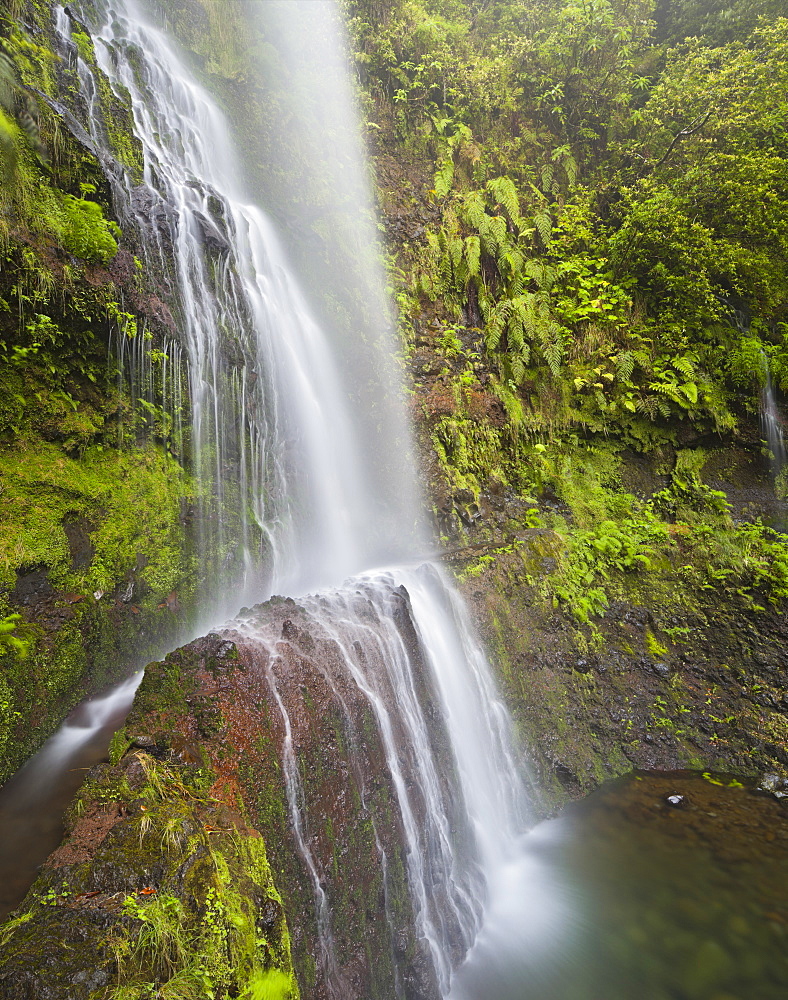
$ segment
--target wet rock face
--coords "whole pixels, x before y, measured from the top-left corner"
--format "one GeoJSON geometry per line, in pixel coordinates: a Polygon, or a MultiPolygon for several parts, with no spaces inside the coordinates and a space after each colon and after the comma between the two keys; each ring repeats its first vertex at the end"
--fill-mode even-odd
{"type": "MultiPolygon", "coordinates": [[[[313,1000],[390,1000],[397,983],[405,1000],[437,1000],[440,996],[430,949],[419,934],[408,884],[408,860],[392,771],[366,684],[373,686],[385,702],[393,698],[377,610],[360,591],[347,599],[357,631],[343,633],[340,615],[321,617],[321,598],[306,607],[278,598],[243,614],[232,631],[199,639],[149,666],[124,729],[113,742],[114,766],[103,765],[92,772],[80,806],[73,812],[68,840],[51,856],[42,875],[17,915],[31,914],[0,947],[0,1000],[27,996],[83,998],[118,981],[118,957],[105,942],[141,931],[135,908],[164,897],[178,900],[189,914],[204,914],[215,850],[260,832],[282,902],[239,861],[232,862],[234,884],[253,905],[257,926],[267,941],[286,918],[302,998],[313,1000]],[[348,658],[367,676],[348,671],[348,658]],[[59,958],[65,941],[69,959],[59,958]]],[[[386,635],[406,654],[428,725],[439,778],[452,772],[448,745],[424,666],[405,591],[399,587],[388,594],[386,635]]],[[[395,712],[390,718],[399,774],[408,788],[416,822],[423,825],[427,807],[418,787],[416,760],[395,712]]],[[[135,981],[161,982],[161,970],[145,967],[146,957],[133,951],[120,971],[135,981]]],[[[449,821],[456,830],[463,826],[449,808],[449,821]]]]}
{"type": "MultiPolygon", "coordinates": [[[[238,754],[234,775],[274,858],[293,935],[294,956],[304,998],[389,998],[398,980],[409,1000],[434,1000],[439,994],[429,950],[417,937],[408,888],[404,840],[391,773],[371,702],[347,667],[348,652],[380,686],[385,701],[388,675],[380,645],[333,632],[318,620],[319,608],[304,609],[289,600],[264,606],[243,620],[233,638],[244,670],[233,682],[232,696],[223,701],[220,711],[227,727],[223,739],[238,754]],[[316,899],[324,896],[327,922],[321,929],[315,919],[316,899]],[[290,820],[294,795],[299,803],[300,829],[294,828],[290,820]]],[[[393,593],[392,606],[397,632],[409,655],[418,660],[419,650],[405,593],[393,593]]],[[[424,809],[413,774],[412,752],[403,733],[393,734],[416,809],[424,809]]],[[[377,624],[374,610],[359,593],[355,611],[374,633],[377,624]]],[[[422,702],[429,705],[432,697],[421,669],[422,702]]],[[[447,753],[439,732],[434,737],[438,754],[447,753]]]]}
{"type": "Polygon", "coordinates": [[[464,586],[481,634],[499,667],[501,688],[527,748],[528,764],[542,793],[545,815],[595,789],[602,781],[636,768],[671,770],[681,768],[728,770],[753,775],[770,771],[782,776],[788,768],[788,703],[784,684],[788,665],[788,619],[782,610],[769,607],[759,610],[706,597],[680,608],[668,590],[634,591],[630,600],[612,600],[604,616],[596,620],[600,640],[593,645],[569,613],[549,607],[538,592],[539,568],[543,553],[536,538],[517,552],[503,554],[464,586]]]}

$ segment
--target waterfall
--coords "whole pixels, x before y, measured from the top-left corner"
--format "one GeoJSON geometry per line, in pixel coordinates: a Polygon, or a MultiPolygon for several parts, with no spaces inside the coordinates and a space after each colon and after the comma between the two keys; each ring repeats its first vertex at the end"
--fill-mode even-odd
{"type": "Polygon", "coordinates": [[[786,450],[782,422],[777,405],[774,387],[767,357],[763,353],[762,362],[764,377],[764,382],[761,392],[760,424],[763,437],[767,444],[773,475],[777,478],[786,466],[786,450]]]}
{"type": "MultiPolygon", "coordinates": [[[[159,277],[178,332],[152,357],[144,339],[119,335],[117,345],[123,386],[145,411],[159,409],[176,452],[198,478],[204,511],[200,550],[212,578],[212,625],[225,620],[246,600],[260,600],[274,592],[301,595],[300,604],[324,640],[341,653],[335,674],[318,658],[313,665],[341,700],[347,684],[369,706],[383,750],[402,833],[414,923],[443,997],[451,994],[454,971],[485,928],[485,908],[500,903],[528,818],[528,800],[513,745],[510,722],[459,597],[435,567],[412,562],[426,546],[415,474],[393,369],[389,320],[382,302],[383,281],[365,230],[346,215],[337,237],[357,240],[370,293],[351,295],[371,307],[365,328],[350,325],[344,308],[332,328],[304,289],[268,217],[251,194],[225,118],[166,33],[154,25],[136,0],[117,0],[111,5],[91,4],[97,61],[117,92],[130,95],[136,132],[145,153],[141,184],[121,170],[114,190],[122,223],[140,233],[145,270],[159,277]],[[406,644],[394,614],[406,614],[416,639],[406,644]],[[425,685],[438,708],[437,720],[424,708],[425,685]]],[[[293,839],[314,895],[322,987],[333,1000],[348,996],[336,953],[330,892],[307,832],[313,823],[306,807],[279,635],[268,634],[254,617],[242,616],[221,627],[230,636],[238,636],[261,671],[281,718],[281,758],[293,839]]],[[[246,4],[251,25],[261,16],[292,76],[299,73],[297,37],[310,35],[308,91],[324,80],[326,107],[346,106],[333,138],[352,120],[348,84],[336,35],[338,16],[332,1],[246,4]],[[331,59],[324,71],[318,60],[325,49],[331,59]]],[[[76,64],[92,141],[108,148],[97,116],[93,75],[69,39],[72,19],[61,11],[57,20],[64,50],[76,64]]],[[[366,203],[360,159],[352,159],[349,188],[338,195],[344,211],[366,203]]],[[[384,882],[389,860],[372,818],[384,882]]],[[[400,972],[396,970],[389,995],[404,996],[400,972]]]]}
{"type": "MultiPolygon", "coordinates": [[[[390,555],[393,536],[400,551],[419,548],[403,442],[389,439],[391,465],[402,465],[395,487],[374,482],[367,473],[358,437],[369,416],[353,410],[326,334],[314,318],[265,214],[248,198],[227,125],[214,102],[192,76],[165,35],[148,22],[133,0],[115,8],[94,34],[98,63],[118,91],[131,95],[136,133],[143,143],[145,161],[143,182],[135,186],[127,171],[114,190],[122,222],[141,232],[146,267],[168,291],[186,367],[191,418],[187,459],[198,480],[203,503],[212,508],[202,519],[201,555],[215,579],[231,585],[229,597],[213,614],[225,615],[261,592],[296,592],[330,583],[390,555]]],[[[91,71],[72,44],[68,58],[75,60],[93,142],[104,147],[91,71]]],[[[144,344],[126,370],[128,381],[146,382],[144,344]]],[[[372,344],[381,373],[388,374],[387,343],[372,344]]],[[[67,50],[70,25],[61,8],[57,24],[67,50]]],[[[385,381],[372,380],[381,400],[391,396],[385,381]]],[[[185,450],[182,434],[176,445],[185,450]]]]}

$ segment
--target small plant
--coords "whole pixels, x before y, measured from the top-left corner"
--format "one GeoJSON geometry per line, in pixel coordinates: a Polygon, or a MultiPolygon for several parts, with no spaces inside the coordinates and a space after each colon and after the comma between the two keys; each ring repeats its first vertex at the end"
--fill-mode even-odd
{"type": "Polygon", "coordinates": [[[291,983],[290,979],[278,970],[270,970],[265,972],[256,973],[251,980],[247,989],[242,995],[242,1000],[288,1000],[292,995],[291,983]]]}
{"type": "Polygon", "coordinates": [[[22,620],[21,615],[17,613],[13,613],[6,616],[0,620],[0,651],[4,647],[12,651],[18,659],[23,659],[28,656],[32,643],[30,639],[25,639],[13,634],[22,620]]]}
{"type": "Polygon", "coordinates": [[[646,647],[650,656],[656,660],[663,659],[668,653],[668,649],[658,641],[651,630],[647,627],[645,634],[646,647]]]}

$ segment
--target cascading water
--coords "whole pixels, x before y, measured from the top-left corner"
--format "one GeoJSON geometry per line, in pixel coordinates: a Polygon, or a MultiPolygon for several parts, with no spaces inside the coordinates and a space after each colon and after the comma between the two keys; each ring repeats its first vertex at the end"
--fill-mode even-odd
{"type": "MultiPolygon", "coordinates": [[[[113,10],[95,34],[98,63],[116,88],[129,92],[145,157],[143,184],[133,186],[127,173],[115,191],[122,219],[141,231],[147,267],[171,285],[173,311],[187,365],[191,427],[188,460],[216,514],[200,521],[216,524],[216,537],[202,539],[203,559],[215,558],[212,577],[241,587],[214,614],[225,615],[243,602],[245,587],[250,597],[273,591],[298,591],[332,582],[387,554],[394,534],[401,552],[416,544],[407,474],[394,474],[400,489],[384,492],[366,476],[357,439],[364,415],[351,412],[328,339],[314,319],[292,276],[267,218],[244,196],[241,172],[225,122],[209,96],[193,79],[164,34],[148,23],[132,0],[113,10]]],[[[88,114],[97,114],[91,72],[73,46],[88,114]]],[[[97,145],[101,142],[101,123],[92,117],[88,129],[97,145]]],[[[380,367],[385,373],[384,344],[378,344],[380,367]]],[[[67,46],[68,18],[58,24],[67,46]]],[[[380,399],[386,399],[391,391],[381,383],[380,399]]],[[[407,459],[389,456],[394,465],[407,459]]]]}
{"type": "MultiPolygon", "coordinates": [[[[342,692],[348,681],[366,702],[375,721],[399,815],[418,939],[426,943],[442,994],[449,992],[453,965],[471,948],[481,925],[486,882],[492,872],[512,861],[521,830],[527,825],[526,797],[512,755],[507,716],[494,694],[485,657],[474,639],[461,603],[432,565],[400,567],[358,576],[341,588],[298,600],[311,640],[305,657],[311,664],[312,677],[327,685],[349,732],[357,727],[355,711],[342,692]],[[415,641],[409,644],[400,624],[403,594],[409,626],[415,630],[415,641]],[[439,718],[433,719],[429,704],[437,706],[439,718]],[[451,752],[442,748],[446,736],[451,752]]],[[[300,724],[294,700],[291,664],[282,656],[282,634],[277,623],[249,612],[231,623],[226,637],[265,648],[268,660],[261,669],[280,715],[285,747],[283,756],[297,847],[312,881],[320,915],[318,923],[323,970],[335,996],[342,996],[342,982],[333,965],[331,913],[324,886],[328,873],[306,830],[310,820],[297,761],[304,740],[293,730],[300,724]]],[[[377,825],[384,826],[386,805],[378,809],[364,793],[364,778],[356,778],[364,805],[377,825]]],[[[288,622],[284,636],[293,636],[306,627],[288,622]]],[[[381,865],[385,863],[382,846],[378,845],[381,865]]]]}
{"type": "Polygon", "coordinates": [[[782,422],[777,405],[775,392],[767,357],[763,354],[762,359],[764,375],[764,382],[761,394],[761,407],[760,416],[761,430],[769,451],[772,470],[775,477],[779,476],[785,467],[786,461],[786,449],[782,422]]]}
{"type": "MultiPolygon", "coordinates": [[[[323,587],[300,603],[323,636],[341,652],[335,676],[315,661],[342,702],[342,687],[351,683],[374,716],[400,820],[414,922],[443,996],[451,995],[453,971],[478,940],[506,938],[507,927],[485,925],[485,911],[511,914],[511,885],[521,852],[519,839],[528,823],[527,798],[512,745],[509,721],[457,595],[434,567],[408,568],[405,564],[424,547],[415,482],[396,395],[392,395],[388,317],[379,309],[376,334],[364,333],[362,388],[347,365],[349,330],[341,330],[342,347],[314,319],[267,218],[247,194],[230,133],[217,106],[196,81],[167,34],[153,26],[134,0],[118,0],[94,29],[98,62],[116,89],[131,95],[136,131],[145,152],[144,183],[134,186],[127,171],[116,183],[121,221],[142,233],[146,268],[163,276],[178,335],[152,360],[143,347],[120,340],[119,350],[133,362],[121,367],[132,395],[168,416],[173,447],[196,473],[206,505],[214,505],[216,531],[200,541],[215,585],[211,613],[215,624],[250,596],[258,600],[274,591],[300,594],[323,587]],[[410,649],[392,618],[404,595],[416,640],[410,649]],[[433,693],[440,719],[430,719],[422,701],[424,683],[433,693]],[[183,378],[188,380],[189,427],[176,425],[184,419],[183,378]]],[[[315,896],[323,990],[336,1000],[348,996],[335,946],[324,864],[313,850],[288,701],[282,691],[280,640],[242,617],[225,628],[265,654],[267,683],[282,718],[281,750],[293,836],[315,896]]],[[[336,10],[329,0],[251,6],[255,16],[273,15],[265,30],[279,32],[280,50],[292,76],[299,72],[293,35],[309,27],[331,50],[325,81],[340,79],[340,92],[326,95],[331,107],[349,99],[347,80],[337,72],[336,10]]],[[[69,39],[71,19],[60,12],[58,22],[64,48],[77,61],[90,135],[97,147],[103,142],[94,102],[95,80],[69,39]]],[[[321,78],[319,46],[312,46],[309,82],[321,78]]],[[[385,874],[389,858],[375,827],[379,863],[385,874]]],[[[389,991],[405,995],[397,969],[389,991]]],[[[370,259],[375,250],[362,239],[361,253],[370,259]]],[[[360,189],[344,203],[365,203],[360,189]]],[[[372,282],[384,286],[375,267],[372,282]]]]}

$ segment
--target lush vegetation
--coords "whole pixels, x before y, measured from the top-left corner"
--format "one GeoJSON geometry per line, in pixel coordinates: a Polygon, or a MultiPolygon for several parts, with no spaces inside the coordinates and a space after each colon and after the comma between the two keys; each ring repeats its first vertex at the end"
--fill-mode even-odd
{"type": "Polygon", "coordinates": [[[788,595],[788,577],[782,537],[728,504],[726,494],[709,486],[704,467],[716,447],[761,451],[757,418],[765,380],[788,389],[788,248],[784,225],[788,203],[788,19],[772,0],[677,4],[662,0],[349,0],[352,34],[373,149],[380,163],[395,157],[403,166],[400,182],[415,193],[409,202],[382,181],[383,208],[410,227],[409,240],[395,239],[392,271],[406,353],[412,358],[422,425],[462,521],[471,524],[483,494],[518,496],[528,525],[553,528],[564,541],[563,556],[544,591],[584,620],[603,612],[615,580],[645,574],[674,574],[680,589],[713,589],[760,606],[788,595]],[[633,453],[642,455],[654,474],[650,485],[635,489],[628,481],[633,453]]]}
{"type": "Polygon", "coordinates": [[[401,141],[435,165],[432,194],[439,213],[420,246],[402,256],[404,303],[413,319],[429,304],[442,325],[458,324],[491,361],[500,394],[516,393],[532,426],[618,434],[638,448],[677,437],[683,424],[697,431],[729,432],[756,399],[768,365],[780,383],[786,383],[788,275],[784,226],[788,161],[786,84],[788,80],[788,20],[740,4],[730,15],[730,40],[707,34],[701,10],[665,27],[665,13],[648,0],[589,0],[581,3],[404,0],[388,4],[356,3],[355,39],[376,125],[387,120],[401,141]]]}

